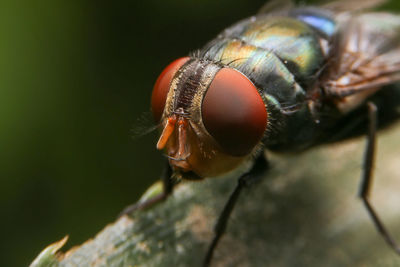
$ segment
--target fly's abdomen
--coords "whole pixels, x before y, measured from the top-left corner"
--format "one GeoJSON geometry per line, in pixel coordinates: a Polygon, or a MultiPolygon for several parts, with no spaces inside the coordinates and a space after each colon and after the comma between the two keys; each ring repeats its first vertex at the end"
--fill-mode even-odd
{"type": "Polygon", "coordinates": [[[328,26],[329,19],[311,19],[324,16],[314,15],[309,11],[298,12],[286,16],[258,16],[243,21],[226,30],[202,50],[201,56],[237,69],[246,75],[259,88],[262,93],[270,98],[275,98],[276,102],[288,106],[296,105],[304,99],[308,88],[316,81],[318,72],[325,60],[327,52],[327,43],[332,31],[328,26]]]}

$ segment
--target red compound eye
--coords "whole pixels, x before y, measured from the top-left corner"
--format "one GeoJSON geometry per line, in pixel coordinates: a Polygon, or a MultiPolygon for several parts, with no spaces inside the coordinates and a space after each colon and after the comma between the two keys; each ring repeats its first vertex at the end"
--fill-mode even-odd
{"type": "Polygon", "coordinates": [[[251,152],[263,136],[267,123],[267,112],[263,101],[258,91],[252,82],[244,75],[238,71],[228,68],[222,68],[216,75],[205,95],[202,105],[202,117],[205,128],[221,147],[223,151],[233,156],[243,156],[251,152]]]}
{"type": "Polygon", "coordinates": [[[165,68],[158,78],[154,86],[151,99],[151,106],[154,118],[156,122],[159,122],[163,113],[166,102],[168,92],[169,92],[171,82],[175,74],[180,68],[181,66],[189,60],[189,57],[184,57],[178,59],[174,61],[165,68]]]}

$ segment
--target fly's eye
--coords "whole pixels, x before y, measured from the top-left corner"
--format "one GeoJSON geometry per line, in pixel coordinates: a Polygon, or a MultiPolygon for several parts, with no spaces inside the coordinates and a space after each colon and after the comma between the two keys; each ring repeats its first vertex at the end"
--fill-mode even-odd
{"type": "Polygon", "coordinates": [[[166,103],[167,95],[169,91],[171,82],[175,74],[179,69],[190,57],[184,57],[176,60],[169,64],[163,71],[158,78],[154,86],[151,99],[151,104],[153,116],[156,122],[159,122],[162,116],[164,108],[166,103]]]}
{"type": "Polygon", "coordinates": [[[204,97],[201,110],[202,114],[203,123],[208,132],[212,136],[225,152],[233,156],[242,156],[248,154],[262,138],[267,124],[267,112],[263,101],[254,84],[245,76],[241,73],[233,69],[227,68],[222,68],[216,75],[210,85],[204,97]]]}

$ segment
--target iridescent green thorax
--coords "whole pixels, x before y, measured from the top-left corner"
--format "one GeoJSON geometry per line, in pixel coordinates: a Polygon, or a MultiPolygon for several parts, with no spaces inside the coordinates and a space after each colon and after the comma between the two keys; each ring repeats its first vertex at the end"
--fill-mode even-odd
{"type": "Polygon", "coordinates": [[[209,59],[237,69],[242,72],[253,81],[263,94],[276,98],[277,102],[286,106],[295,105],[299,100],[304,99],[307,90],[316,79],[315,73],[321,68],[326,56],[323,51],[322,42],[327,42],[316,30],[300,20],[289,17],[259,16],[248,19],[237,24],[227,30],[203,49],[202,56],[209,59]]]}
{"type": "Polygon", "coordinates": [[[314,31],[303,22],[290,18],[284,17],[268,18],[258,20],[243,31],[242,40],[255,46],[271,51],[277,55],[293,73],[297,77],[303,80],[313,73],[319,66],[323,58],[318,39],[314,31]]]}

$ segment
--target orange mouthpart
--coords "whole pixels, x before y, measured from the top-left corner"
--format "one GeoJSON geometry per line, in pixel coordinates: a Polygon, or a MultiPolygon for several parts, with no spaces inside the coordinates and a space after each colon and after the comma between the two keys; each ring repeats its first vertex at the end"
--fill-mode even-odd
{"type": "Polygon", "coordinates": [[[176,116],[174,115],[167,119],[167,122],[158,141],[156,146],[158,150],[160,150],[164,148],[168,140],[173,132],[175,128],[176,120],[176,116]]]}
{"type": "Polygon", "coordinates": [[[184,159],[188,157],[189,155],[187,147],[187,126],[188,124],[187,119],[181,118],[178,121],[178,152],[177,157],[180,159],[184,159]]]}
{"type": "Polygon", "coordinates": [[[173,137],[177,138],[177,142],[173,142],[178,146],[168,148],[168,155],[172,160],[177,161],[183,161],[187,159],[190,155],[190,151],[188,148],[188,139],[187,141],[188,127],[189,123],[187,118],[179,117],[178,120],[175,114],[168,118],[165,126],[157,143],[157,149],[161,150],[161,149],[165,148],[166,144],[173,134],[177,127],[177,131],[173,137]]]}

